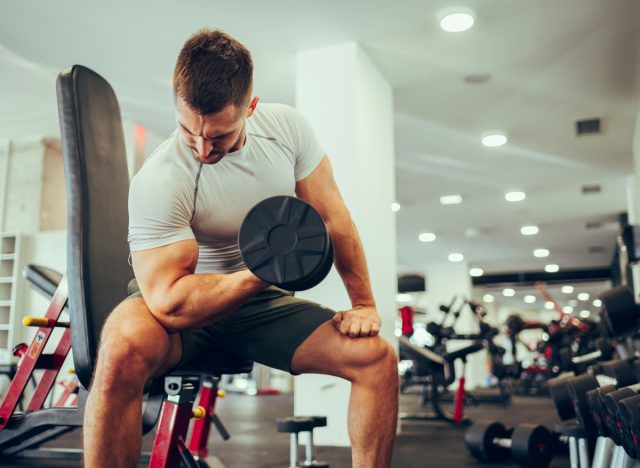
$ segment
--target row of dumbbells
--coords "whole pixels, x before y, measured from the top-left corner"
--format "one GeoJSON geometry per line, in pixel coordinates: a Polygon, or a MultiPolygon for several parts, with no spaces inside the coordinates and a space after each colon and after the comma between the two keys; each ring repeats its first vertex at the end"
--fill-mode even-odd
{"type": "Polygon", "coordinates": [[[315,428],[327,426],[327,418],[323,416],[310,416],[308,417],[290,417],[277,420],[277,428],[278,432],[290,434],[290,459],[289,468],[301,468],[305,467],[324,468],[329,468],[328,464],[324,462],[316,460],[314,454],[313,431],[315,428]],[[305,445],[305,454],[304,459],[300,464],[298,449],[298,439],[300,433],[307,433],[305,445]]]}
{"type": "Polygon", "coordinates": [[[639,380],[640,362],[634,358],[604,362],[592,367],[590,373],[577,376],[562,376],[549,380],[549,389],[559,417],[563,421],[555,430],[569,440],[571,467],[616,468],[633,466],[640,457],[640,448],[637,443],[640,432],[640,389],[639,380]],[[593,453],[591,465],[589,458],[590,453],[593,453]]]}

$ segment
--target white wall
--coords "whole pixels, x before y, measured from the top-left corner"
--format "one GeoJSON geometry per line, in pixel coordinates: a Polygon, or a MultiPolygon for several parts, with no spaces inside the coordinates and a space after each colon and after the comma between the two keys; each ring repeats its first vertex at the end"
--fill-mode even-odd
{"type": "Polygon", "coordinates": [[[0,163],[0,231],[7,231],[25,233],[34,233],[39,229],[40,219],[40,206],[42,187],[42,174],[45,148],[41,139],[10,142],[6,140],[0,145],[1,156],[0,163]]]}
{"type": "MultiPolygon", "coordinates": [[[[351,43],[299,53],[297,58],[296,105],[309,120],[331,161],[339,188],[357,226],[365,249],[375,298],[383,323],[381,335],[395,345],[394,325],[396,314],[395,298],[396,286],[395,215],[389,208],[395,197],[395,185],[393,135],[393,99],[391,87],[357,44],[351,43]]],[[[346,422],[349,388],[348,382],[326,376],[304,375],[295,378],[295,414],[324,414],[328,416],[329,428],[318,432],[317,443],[321,445],[349,445],[346,422]]],[[[335,268],[320,285],[300,296],[319,302],[336,310],[350,309],[350,301],[335,268]]]]}
{"type": "MultiPolygon", "coordinates": [[[[441,304],[449,305],[454,296],[458,297],[453,310],[458,310],[463,300],[472,299],[472,285],[467,262],[453,263],[447,262],[428,264],[425,272],[426,286],[426,300],[427,308],[439,324],[442,316],[437,312],[441,304]]],[[[467,388],[471,388],[484,385],[488,373],[486,364],[487,356],[486,351],[482,350],[468,356],[465,375],[467,388]]],[[[479,330],[476,319],[465,305],[455,326],[455,332],[463,334],[477,333],[479,330]]],[[[471,344],[471,342],[464,340],[448,341],[447,350],[451,352],[471,344]]],[[[461,377],[462,367],[460,360],[456,364],[456,378],[461,377]]],[[[449,325],[454,321],[451,313],[444,325],[449,325]]]]}

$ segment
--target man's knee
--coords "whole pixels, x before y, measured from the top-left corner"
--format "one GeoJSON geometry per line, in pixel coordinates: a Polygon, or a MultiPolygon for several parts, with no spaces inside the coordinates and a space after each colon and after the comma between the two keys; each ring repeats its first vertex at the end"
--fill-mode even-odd
{"type": "Polygon", "coordinates": [[[112,389],[130,386],[135,388],[143,385],[146,381],[161,364],[168,352],[170,342],[168,334],[152,317],[149,312],[146,318],[140,304],[133,300],[129,300],[118,306],[109,317],[104,325],[98,355],[98,363],[94,380],[99,379],[102,386],[112,389]]]}
{"type": "Polygon", "coordinates": [[[345,357],[351,376],[350,380],[365,380],[370,382],[383,380],[392,383],[397,379],[397,356],[395,351],[387,341],[379,336],[374,338],[360,338],[353,340],[357,346],[351,347],[350,355],[345,357]]]}

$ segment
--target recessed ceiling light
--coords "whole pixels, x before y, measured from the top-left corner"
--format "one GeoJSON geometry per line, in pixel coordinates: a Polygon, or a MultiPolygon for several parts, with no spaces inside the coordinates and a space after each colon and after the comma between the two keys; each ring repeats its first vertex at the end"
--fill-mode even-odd
{"type": "Polygon", "coordinates": [[[427,232],[423,232],[425,233],[420,233],[418,237],[421,242],[432,242],[436,240],[436,235],[433,233],[427,232]]]}
{"type": "Polygon", "coordinates": [[[452,12],[449,13],[440,20],[440,26],[444,31],[451,32],[462,32],[468,30],[473,26],[475,19],[471,11],[465,9],[464,11],[452,12]]]}
{"type": "Polygon", "coordinates": [[[590,314],[590,311],[586,310],[582,310],[580,313],[580,317],[585,318],[589,318],[590,314]]]}
{"type": "Polygon", "coordinates": [[[577,297],[578,297],[578,300],[583,301],[588,301],[590,297],[590,296],[588,293],[584,292],[583,293],[579,293],[577,297]]]}
{"type": "Polygon", "coordinates": [[[507,138],[504,134],[497,133],[493,134],[488,134],[482,138],[482,144],[486,147],[498,147],[503,145],[507,143],[507,138]]]}
{"type": "Polygon", "coordinates": [[[447,195],[445,196],[441,196],[440,199],[440,203],[443,205],[453,205],[462,203],[463,199],[461,195],[447,195]]]}
{"type": "Polygon", "coordinates": [[[549,256],[550,255],[550,251],[547,249],[535,249],[533,253],[534,256],[538,258],[545,258],[549,256]]]}
{"type": "Polygon", "coordinates": [[[602,303],[600,299],[595,299],[592,304],[593,304],[594,307],[598,307],[598,308],[602,306],[602,303]]]}
{"type": "Polygon", "coordinates": [[[550,301],[546,301],[548,302],[545,302],[545,309],[549,310],[553,310],[554,308],[554,303],[550,301]]]}
{"type": "Polygon", "coordinates": [[[448,255],[448,260],[451,262],[462,262],[464,259],[464,255],[460,253],[452,253],[448,255]]]}
{"type": "Polygon", "coordinates": [[[487,303],[493,303],[495,299],[493,295],[489,294],[485,294],[483,297],[483,301],[487,303]]]}
{"type": "Polygon", "coordinates": [[[524,235],[535,235],[539,233],[539,229],[538,226],[534,225],[526,225],[521,227],[521,234],[524,235]]]}
{"type": "Polygon", "coordinates": [[[545,272],[550,273],[555,273],[559,271],[559,265],[555,264],[549,264],[545,266],[545,272]]]}
{"type": "Polygon", "coordinates": [[[562,311],[569,314],[573,312],[573,310],[574,310],[572,306],[566,306],[562,308],[562,311]]]}
{"type": "Polygon", "coordinates": [[[511,297],[515,296],[516,292],[514,289],[510,288],[504,288],[502,292],[503,296],[507,297],[511,297]]]}
{"type": "Polygon", "coordinates": [[[536,297],[533,295],[526,295],[524,298],[524,302],[530,304],[532,304],[536,302],[536,297]]]}
{"type": "Polygon", "coordinates": [[[399,203],[395,202],[394,201],[391,205],[391,209],[393,212],[397,212],[398,211],[401,209],[401,205],[399,203]]]}
{"type": "Polygon", "coordinates": [[[473,277],[479,277],[483,276],[484,272],[481,268],[471,268],[469,272],[469,274],[473,277]]]}
{"type": "Polygon", "coordinates": [[[561,291],[562,293],[566,294],[570,294],[574,292],[574,287],[569,285],[564,285],[566,286],[562,286],[561,291]]]}
{"type": "Polygon", "coordinates": [[[507,192],[505,195],[505,199],[510,202],[518,202],[523,200],[526,199],[526,195],[524,192],[518,191],[513,191],[511,192],[507,192]]]}

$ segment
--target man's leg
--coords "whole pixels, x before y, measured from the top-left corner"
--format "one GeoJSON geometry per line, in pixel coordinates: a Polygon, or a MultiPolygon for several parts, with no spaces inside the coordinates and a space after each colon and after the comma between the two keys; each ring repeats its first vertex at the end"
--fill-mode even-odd
{"type": "Polygon", "coordinates": [[[352,384],[348,417],[349,431],[352,447],[352,467],[363,468],[378,468],[389,467],[395,438],[397,424],[399,392],[399,383],[396,354],[389,344],[380,337],[366,338],[351,338],[340,334],[331,323],[327,322],[320,326],[299,346],[294,355],[291,366],[293,373],[315,373],[332,375],[349,380],[352,384]]]}
{"type": "Polygon", "coordinates": [[[140,297],[124,301],[109,316],[103,328],[97,364],[85,409],[83,430],[84,442],[84,464],[89,468],[134,467],[139,459],[141,447],[141,413],[143,390],[146,381],[154,375],[161,375],[175,366],[179,361],[181,354],[180,338],[178,334],[169,335],[166,331],[154,318],[140,297]]]}

